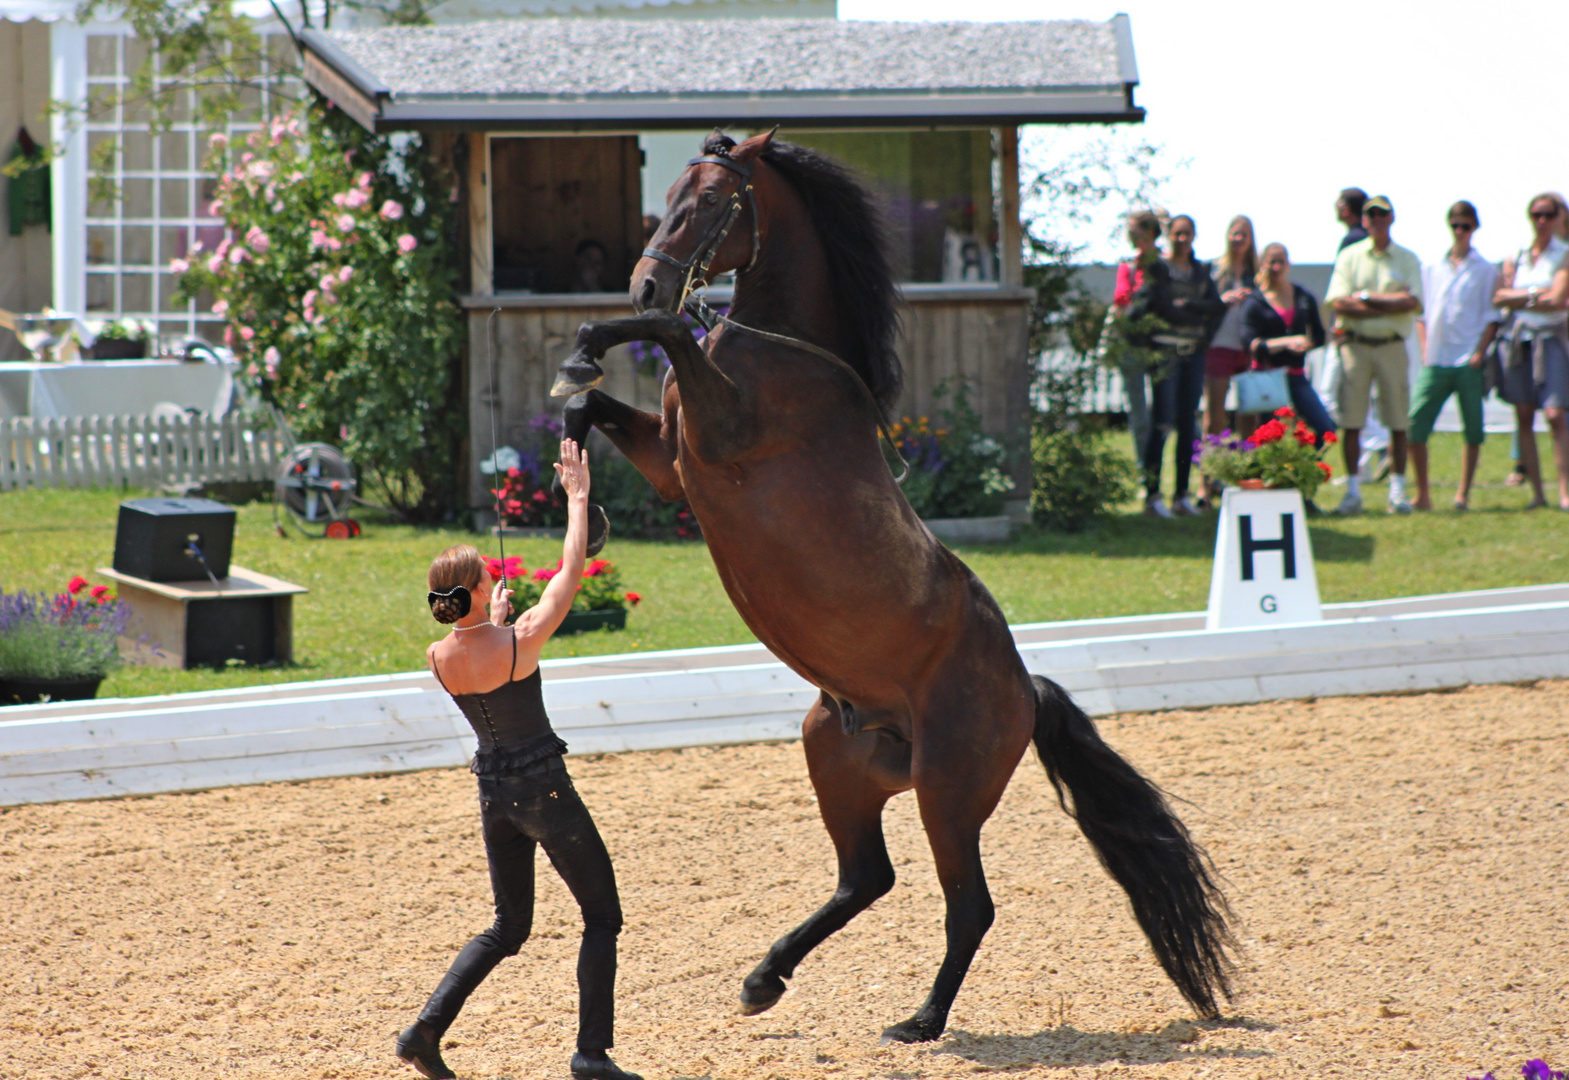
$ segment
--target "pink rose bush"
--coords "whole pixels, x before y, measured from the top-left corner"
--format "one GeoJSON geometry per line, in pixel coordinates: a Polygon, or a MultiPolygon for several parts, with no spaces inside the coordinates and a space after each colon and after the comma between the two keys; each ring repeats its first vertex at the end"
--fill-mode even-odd
{"type": "Polygon", "coordinates": [[[447,232],[454,210],[445,196],[456,182],[449,168],[432,158],[420,138],[373,136],[337,111],[310,106],[300,113],[275,117],[243,139],[211,135],[207,166],[219,175],[211,206],[225,219],[225,239],[208,250],[197,248],[169,265],[185,298],[197,297],[227,324],[223,337],[240,358],[242,376],[264,400],[286,408],[298,439],[339,442],[379,500],[414,518],[440,517],[458,498],[451,481],[464,413],[454,378],[462,328],[447,232]]]}

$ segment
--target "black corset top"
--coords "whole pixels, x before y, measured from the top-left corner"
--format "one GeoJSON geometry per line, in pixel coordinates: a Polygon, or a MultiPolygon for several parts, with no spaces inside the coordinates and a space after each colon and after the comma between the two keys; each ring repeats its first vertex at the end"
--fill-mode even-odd
{"type": "MultiPolygon", "coordinates": [[[[477,775],[495,775],[516,772],[566,751],[567,745],[552,729],[543,703],[541,674],[537,667],[528,677],[507,682],[489,692],[468,694],[449,693],[470,724],[478,738],[478,749],[470,769],[477,775]]],[[[432,669],[445,690],[445,684],[433,662],[432,669]]],[[[514,639],[514,667],[516,646],[514,639]]]]}

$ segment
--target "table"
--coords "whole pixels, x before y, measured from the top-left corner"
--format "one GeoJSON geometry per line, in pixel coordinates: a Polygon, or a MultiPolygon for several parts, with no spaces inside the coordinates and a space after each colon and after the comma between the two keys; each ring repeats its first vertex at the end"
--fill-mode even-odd
{"type": "Polygon", "coordinates": [[[292,600],[295,595],[308,593],[308,589],[231,563],[229,575],[215,585],[212,581],[154,582],[102,567],[96,571],[119,584],[119,598],[131,611],[125,634],[120,639],[121,653],[129,662],[155,666],[182,668],[221,666],[233,659],[251,664],[292,663],[292,600]]]}
{"type": "Polygon", "coordinates": [[[176,360],[132,360],[124,361],[85,361],[67,364],[30,362],[0,362],[0,420],[18,417],[118,416],[151,414],[158,405],[166,403],[219,416],[228,411],[233,393],[233,380],[239,364],[192,362],[176,360]]]}

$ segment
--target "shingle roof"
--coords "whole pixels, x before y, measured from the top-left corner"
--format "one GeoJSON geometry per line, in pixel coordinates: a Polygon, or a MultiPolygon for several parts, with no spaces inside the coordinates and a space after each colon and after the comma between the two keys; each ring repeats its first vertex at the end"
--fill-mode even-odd
{"type": "Polygon", "coordinates": [[[1121,15],[1109,22],[889,23],[781,19],[662,21],[558,19],[306,33],[308,72],[327,66],[329,75],[310,80],[335,99],[332,74],[375,103],[376,125],[485,121],[519,126],[640,122],[669,127],[728,120],[812,119],[835,123],[921,119],[956,122],[1011,117],[1017,122],[1071,119],[1139,119],[1130,94],[1137,79],[1127,18],[1121,15]]]}

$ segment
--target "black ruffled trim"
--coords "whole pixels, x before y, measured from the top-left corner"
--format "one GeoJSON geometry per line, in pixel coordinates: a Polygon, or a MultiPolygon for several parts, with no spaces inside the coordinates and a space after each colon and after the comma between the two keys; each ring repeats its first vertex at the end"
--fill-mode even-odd
{"type": "Polygon", "coordinates": [[[477,751],[471,763],[471,773],[482,776],[506,775],[519,772],[551,757],[564,754],[569,746],[556,734],[552,733],[517,748],[499,748],[477,751]]]}

